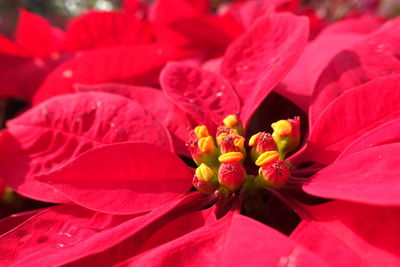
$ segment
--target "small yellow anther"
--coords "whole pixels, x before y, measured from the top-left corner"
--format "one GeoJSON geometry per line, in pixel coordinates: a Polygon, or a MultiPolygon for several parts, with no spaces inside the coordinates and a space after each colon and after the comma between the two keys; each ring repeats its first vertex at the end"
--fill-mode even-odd
{"type": "Polygon", "coordinates": [[[222,163],[237,162],[243,159],[243,154],[240,152],[228,152],[230,153],[223,154],[219,156],[218,160],[222,163]]]}
{"type": "Polygon", "coordinates": [[[200,138],[209,136],[210,135],[208,130],[206,126],[205,125],[201,125],[196,127],[195,126],[194,131],[195,135],[200,139],[200,138]]]}
{"type": "Polygon", "coordinates": [[[201,151],[201,152],[206,153],[212,152],[214,150],[215,146],[213,138],[210,136],[206,136],[208,137],[201,137],[198,141],[198,146],[201,151]]]}
{"type": "Polygon", "coordinates": [[[245,139],[244,137],[238,136],[239,138],[234,139],[234,145],[240,149],[244,149],[244,145],[245,139]]]}
{"type": "Polygon", "coordinates": [[[223,122],[226,127],[231,128],[235,127],[237,125],[238,121],[237,117],[234,115],[228,115],[224,120],[223,118],[223,122]]]}
{"type": "Polygon", "coordinates": [[[261,133],[256,133],[258,134],[254,134],[253,137],[252,135],[249,141],[249,146],[251,147],[255,145],[256,140],[260,134],[261,133]]]}
{"type": "Polygon", "coordinates": [[[271,126],[273,129],[275,134],[282,137],[290,135],[292,132],[292,126],[290,122],[286,120],[280,120],[272,124],[271,126]]]}
{"type": "Polygon", "coordinates": [[[262,153],[258,158],[255,163],[259,167],[267,165],[273,162],[279,158],[279,153],[276,151],[269,151],[262,153]]]}
{"type": "Polygon", "coordinates": [[[195,173],[196,177],[201,181],[207,182],[211,180],[211,178],[215,175],[210,167],[209,168],[206,164],[202,163],[196,170],[195,173]]]}

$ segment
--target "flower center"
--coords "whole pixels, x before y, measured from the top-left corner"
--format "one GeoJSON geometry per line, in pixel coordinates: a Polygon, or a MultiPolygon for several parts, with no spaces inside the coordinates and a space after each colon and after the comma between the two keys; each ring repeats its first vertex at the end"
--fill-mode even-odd
{"type": "Polygon", "coordinates": [[[229,115],[223,120],[223,124],[217,128],[215,140],[210,134],[206,126],[202,125],[198,126],[191,132],[187,145],[195,162],[199,166],[193,179],[193,185],[200,191],[206,194],[219,193],[224,192],[218,195],[228,196],[233,193],[238,191],[242,188],[262,187],[267,188],[279,188],[284,187],[290,176],[289,164],[284,160],[287,153],[294,150],[298,146],[300,136],[299,129],[299,116],[293,119],[281,120],[272,124],[273,133],[261,132],[254,135],[250,138],[247,149],[245,147],[244,129],[237,115],[229,115]],[[255,165],[259,167],[258,174],[254,174],[249,173],[253,166],[244,167],[243,163],[247,154],[246,150],[250,150],[251,157],[255,165]]]}

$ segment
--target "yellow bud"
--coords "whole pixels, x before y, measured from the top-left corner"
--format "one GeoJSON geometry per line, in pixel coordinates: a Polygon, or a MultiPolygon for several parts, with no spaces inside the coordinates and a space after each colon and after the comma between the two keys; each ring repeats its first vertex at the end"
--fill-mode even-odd
{"type": "Polygon", "coordinates": [[[219,156],[218,160],[222,163],[237,162],[243,159],[243,154],[240,152],[228,152],[230,153],[223,154],[219,156]]]}
{"type": "Polygon", "coordinates": [[[194,130],[195,135],[200,139],[200,138],[209,136],[210,135],[206,126],[204,125],[199,125],[201,126],[197,126],[194,130]]]}
{"type": "Polygon", "coordinates": [[[288,136],[292,133],[292,126],[290,122],[286,120],[280,120],[272,124],[271,126],[273,129],[275,134],[281,137],[288,136]]]}
{"type": "Polygon", "coordinates": [[[240,136],[238,137],[241,137],[234,140],[234,145],[237,147],[242,150],[243,148],[244,150],[244,146],[245,138],[240,136]]]}
{"type": "Polygon", "coordinates": [[[200,181],[202,181],[206,182],[210,181],[214,174],[210,167],[209,167],[205,164],[203,163],[196,169],[195,174],[200,181]]]}
{"type": "Polygon", "coordinates": [[[210,136],[206,136],[208,137],[203,137],[199,139],[198,144],[199,149],[204,153],[209,153],[213,151],[215,147],[214,141],[212,137],[210,136]]]}
{"type": "Polygon", "coordinates": [[[280,155],[279,152],[275,151],[268,151],[263,153],[262,153],[258,158],[255,163],[259,167],[267,165],[273,162],[278,159],[280,155]]]}
{"type": "Polygon", "coordinates": [[[234,115],[228,115],[223,121],[224,125],[229,128],[233,128],[234,127],[238,124],[238,120],[236,116],[234,115]]]}
{"type": "Polygon", "coordinates": [[[256,133],[258,134],[254,134],[253,137],[252,135],[249,141],[249,145],[250,147],[254,146],[257,138],[260,134],[261,133],[256,133]]]}

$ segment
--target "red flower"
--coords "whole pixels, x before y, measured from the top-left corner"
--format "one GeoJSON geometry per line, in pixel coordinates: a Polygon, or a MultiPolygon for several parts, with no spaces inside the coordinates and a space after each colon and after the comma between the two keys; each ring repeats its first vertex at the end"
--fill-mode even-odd
{"type": "MultiPolygon", "coordinates": [[[[250,119],[257,108],[294,65],[307,42],[307,21],[287,13],[272,13],[259,19],[239,38],[229,46],[222,61],[221,73],[206,71],[192,65],[177,63],[169,63],[161,73],[162,92],[138,87],[121,86],[79,87],[81,91],[104,91],[118,93],[125,97],[102,92],[87,92],[56,97],[46,101],[8,123],[8,128],[0,137],[1,156],[0,172],[7,184],[23,195],[63,204],[43,210],[35,215],[21,215],[20,220],[1,222],[3,231],[0,258],[8,265],[23,265],[46,261],[50,264],[71,263],[85,265],[96,262],[109,265],[123,261],[121,265],[230,265],[234,264],[322,266],[328,262],[334,265],[398,265],[397,232],[397,182],[399,171],[396,167],[398,142],[399,77],[393,73],[397,68],[395,38],[383,39],[398,26],[398,21],[390,22],[368,37],[371,42],[363,50],[357,46],[363,68],[356,64],[337,75],[335,62],[338,56],[344,63],[353,58],[347,54],[337,54],[316,82],[337,88],[341,95],[324,94],[326,90],[319,90],[313,95],[311,125],[307,143],[299,152],[285,160],[291,162],[291,176],[283,188],[256,191],[243,199],[238,194],[216,202],[216,195],[203,196],[198,193],[187,194],[193,173],[172,151],[182,151],[183,130],[177,118],[192,126],[192,122],[205,124],[213,133],[226,115],[239,111],[245,128],[249,129],[250,119]],[[389,45],[371,61],[367,60],[369,50],[388,39],[389,45]],[[295,229],[288,238],[272,228],[241,214],[242,207],[245,213],[283,231],[295,229]],[[294,216],[279,200],[291,207],[301,219],[300,225],[285,226],[294,216]],[[382,65],[377,65],[381,56],[393,60],[381,73],[382,65]],[[334,201],[322,203],[302,192],[299,187],[309,194],[334,201]],[[352,86],[348,86],[353,72],[357,78],[352,86]],[[136,99],[146,109],[128,98],[136,99]],[[275,215],[285,215],[277,220],[275,215]]],[[[232,191],[239,189],[230,182],[240,180],[243,174],[239,157],[235,162],[235,172],[221,170],[219,182],[232,191]]],[[[274,159],[281,172],[266,172],[265,178],[287,178],[287,171],[279,160],[274,159]]],[[[214,179],[203,173],[197,175],[202,182],[214,179]]]]}

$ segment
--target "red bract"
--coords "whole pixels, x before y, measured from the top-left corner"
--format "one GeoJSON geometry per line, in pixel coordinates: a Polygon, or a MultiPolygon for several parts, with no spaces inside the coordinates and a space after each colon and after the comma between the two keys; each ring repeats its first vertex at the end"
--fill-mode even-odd
{"type": "Polygon", "coordinates": [[[27,50],[29,54],[35,57],[46,57],[50,56],[54,53],[57,53],[61,51],[65,48],[65,36],[64,32],[57,28],[52,26],[43,18],[39,16],[29,12],[23,9],[20,9],[20,17],[17,28],[16,35],[16,42],[22,47],[27,50]]]}
{"type": "Polygon", "coordinates": [[[198,122],[203,122],[211,128],[216,125],[228,114],[238,112],[240,108],[240,103],[236,94],[229,83],[222,77],[211,72],[205,71],[192,66],[175,63],[169,63],[163,70],[160,76],[161,85],[166,96],[174,102],[198,122]]]}
{"type": "Polygon", "coordinates": [[[95,86],[77,85],[75,89],[79,92],[87,92],[94,91],[111,93],[123,96],[135,101],[157,117],[160,122],[168,129],[171,134],[176,152],[181,155],[185,155],[189,156],[189,152],[185,144],[187,136],[188,128],[193,127],[192,122],[184,111],[166,98],[162,91],[148,87],[133,86],[120,84],[103,84],[95,86]]]}
{"type": "Polygon", "coordinates": [[[123,44],[132,45],[151,42],[153,37],[153,30],[151,26],[147,21],[136,18],[134,14],[118,12],[101,12],[91,11],[73,20],[68,24],[66,34],[67,48],[72,51],[97,48],[123,44]]]}
{"type": "Polygon", "coordinates": [[[167,43],[182,47],[201,48],[202,51],[213,55],[222,53],[228,44],[242,32],[242,26],[229,14],[222,16],[214,16],[210,14],[211,8],[208,0],[193,1],[177,0],[161,0],[155,2],[154,11],[154,23],[157,41],[161,43],[167,43]]]}
{"type": "Polygon", "coordinates": [[[303,157],[310,160],[324,164],[331,163],[340,153],[344,149],[357,138],[376,127],[400,116],[400,92],[398,89],[400,85],[400,76],[390,76],[392,77],[381,78],[373,80],[363,85],[348,90],[329,104],[319,116],[319,118],[312,127],[309,138],[309,142],[303,157]]]}
{"type": "Polygon", "coordinates": [[[29,101],[40,84],[47,74],[55,67],[70,57],[62,53],[65,47],[65,37],[63,31],[50,25],[46,20],[39,16],[20,8],[20,16],[16,33],[16,40],[12,41],[3,36],[0,36],[0,56],[2,64],[0,67],[0,82],[2,85],[2,89],[0,93],[0,97],[4,98],[13,97],[18,97],[23,98],[29,101]]]}
{"type": "Polygon", "coordinates": [[[49,264],[55,265],[59,264],[72,263],[76,266],[85,266],[89,263],[95,263],[109,265],[127,258],[142,248],[144,240],[148,238],[162,225],[178,217],[182,212],[204,208],[209,202],[197,193],[193,193],[175,202],[142,215],[114,215],[91,211],[74,205],[61,205],[49,208],[32,217],[19,226],[1,236],[3,241],[0,246],[1,255],[0,259],[2,263],[9,265],[26,265],[43,262],[44,257],[49,264]],[[26,237],[24,242],[20,242],[22,236],[26,237]]]}
{"type": "Polygon", "coordinates": [[[399,160],[398,155],[393,152],[400,148],[398,143],[382,145],[376,147],[363,150],[341,159],[315,174],[303,187],[304,191],[308,193],[326,198],[343,199],[353,201],[379,205],[398,205],[400,202],[399,196],[397,193],[400,185],[397,181],[400,171],[395,166],[399,160]]]}
{"type": "Polygon", "coordinates": [[[39,181],[44,182],[62,193],[75,203],[93,210],[117,214],[131,214],[151,210],[163,204],[179,198],[191,188],[190,178],[193,172],[177,156],[167,151],[163,151],[157,146],[146,143],[120,143],[96,147],[83,154],[61,168],[35,177],[39,181]],[[153,164],[155,168],[148,168],[153,164]]]}
{"type": "Polygon", "coordinates": [[[211,265],[230,266],[234,265],[251,266],[271,266],[286,265],[294,263],[299,266],[325,266],[326,264],[312,253],[297,245],[280,233],[261,224],[245,216],[238,214],[227,215],[218,221],[204,226],[182,237],[125,261],[118,266],[131,266],[146,265],[150,263],[154,266],[165,266],[169,265],[180,266],[206,266],[211,265]]]}
{"type": "Polygon", "coordinates": [[[305,111],[307,111],[309,107],[314,88],[320,75],[327,65],[338,52],[366,38],[366,34],[370,33],[378,28],[381,22],[377,19],[372,17],[364,17],[360,19],[348,19],[326,27],[314,40],[308,43],[304,51],[295,65],[282,81],[274,90],[280,94],[291,100],[305,111]]]}
{"type": "Polygon", "coordinates": [[[6,183],[20,193],[42,200],[58,202],[65,202],[65,196],[57,191],[50,188],[45,184],[39,182],[33,177],[58,169],[90,149],[105,144],[138,141],[143,141],[155,144],[166,150],[172,150],[171,138],[168,132],[155,118],[136,103],[120,96],[102,93],[84,93],[77,95],[71,95],[54,98],[30,110],[21,116],[9,122],[7,130],[2,133],[0,144],[3,148],[2,161],[0,172],[6,183]]]}
{"type": "Polygon", "coordinates": [[[398,241],[399,230],[397,226],[399,221],[399,207],[388,207],[364,205],[349,202],[337,201],[333,201],[328,203],[319,205],[315,207],[306,207],[307,211],[312,219],[303,221],[291,235],[291,238],[328,259],[332,266],[354,266],[367,264],[385,266],[396,266],[400,264],[398,241]]]}
{"type": "Polygon", "coordinates": [[[385,76],[395,75],[400,73],[400,64],[398,56],[400,52],[399,48],[400,38],[392,33],[399,28],[400,22],[399,18],[386,23],[378,30],[370,34],[364,39],[358,42],[337,54],[322,73],[316,85],[312,101],[312,106],[310,110],[310,116],[312,125],[315,123],[321,113],[330,102],[347,90],[364,83],[372,79],[385,76]]]}
{"type": "Polygon", "coordinates": [[[151,86],[157,84],[159,72],[167,61],[181,58],[190,54],[186,51],[179,50],[169,46],[151,45],[145,45],[141,46],[116,46],[88,52],[61,65],[51,73],[47,77],[38,91],[34,98],[34,105],[40,102],[56,95],[74,92],[73,84],[97,84],[107,82],[120,82],[151,86]]]}
{"type": "Polygon", "coordinates": [[[273,88],[287,73],[294,64],[302,51],[306,43],[308,35],[307,21],[303,18],[284,13],[280,14],[273,14],[263,17],[256,21],[249,30],[229,46],[223,60],[221,67],[221,72],[233,85],[242,101],[241,117],[246,126],[250,117],[263,100],[273,88]]]}
{"type": "Polygon", "coordinates": [[[236,97],[232,87],[234,88],[242,104],[240,111],[242,121],[246,125],[253,113],[267,95],[293,65],[304,47],[307,39],[307,22],[301,18],[288,14],[276,14],[272,13],[260,19],[243,35],[229,46],[223,59],[221,67],[221,71],[227,79],[226,81],[216,73],[212,75],[193,66],[192,67],[176,64],[167,66],[163,71],[160,78],[164,91],[171,97],[171,91],[181,92],[184,97],[174,97],[174,101],[183,109],[199,119],[203,116],[202,121],[208,123],[212,119],[216,125],[225,116],[238,110],[236,97]],[[211,117],[209,112],[204,114],[201,105],[206,105],[215,112],[220,109],[218,117],[211,117]],[[199,98],[199,93],[190,93],[188,88],[194,87],[204,96],[199,98]],[[207,97],[212,104],[199,103],[200,99],[207,97]],[[206,91],[202,92],[204,85],[216,92],[212,94],[206,91]],[[224,101],[230,102],[229,105],[219,105],[224,101]],[[294,27],[296,31],[293,33],[288,31],[294,27]],[[216,89],[215,81],[219,81],[216,89]],[[183,74],[187,77],[182,79],[183,74]]]}

